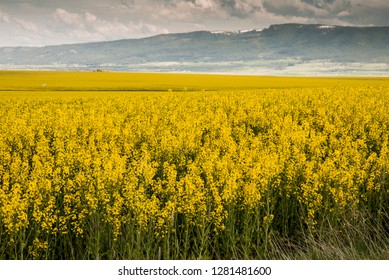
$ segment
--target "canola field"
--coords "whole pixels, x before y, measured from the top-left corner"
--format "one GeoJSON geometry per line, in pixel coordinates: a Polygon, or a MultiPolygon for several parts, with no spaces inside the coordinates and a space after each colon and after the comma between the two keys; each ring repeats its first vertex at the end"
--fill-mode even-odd
{"type": "MultiPolygon", "coordinates": [[[[306,78],[221,76],[211,75],[43,72],[0,72],[0,259],[241,259],[280,258],[283,251],[293,251],[302,241],[302,236],[318,237],[329,228],[334,229],[340,237],[363,223],[376,226],[385,239],[389,232],[389,78],[306,78]]],[[[368,227],[361,233],[374,242],[376,234],[368,227]]]]}

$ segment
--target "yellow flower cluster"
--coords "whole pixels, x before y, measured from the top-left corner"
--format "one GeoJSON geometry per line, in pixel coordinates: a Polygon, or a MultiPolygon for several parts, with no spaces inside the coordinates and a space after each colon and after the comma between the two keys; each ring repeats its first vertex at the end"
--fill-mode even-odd
{"type": "Polygon", "coordinates": [[[333,215],[352,209],[370,208],[372,212],[388,203],[389,165],[389,89],[378,85],[374,87],[335,87],[206,92],[108,93],[96,95],[77,93],[51,95],[37,94],[18,96],[3,96],[0,102],[0,240],[12,243],[17,238],[29,238],[33,257],[48,247],[51,239],[69,235],[83,237],[107,227],[111,229],[111,238],[115,240],[122,235],[124,226],[131,224],[141,231],[151,227],[157,237],[179,229],[183,222],[199,227],[209,224],[216,235],[224,230],[230,211],[257,214],[266,226],[282,232],[281,226],[304,223],[313,229],[324,215],[333,215]]]}

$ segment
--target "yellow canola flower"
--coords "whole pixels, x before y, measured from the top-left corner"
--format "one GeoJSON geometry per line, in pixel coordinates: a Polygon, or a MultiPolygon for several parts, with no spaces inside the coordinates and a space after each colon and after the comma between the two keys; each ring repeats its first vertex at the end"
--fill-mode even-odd
{"type": "MultiPolygon", "coordinates": [[[[164,80],[159,76],[153,80],[152,75],[106,74],[111,80],[98,81],[91,73],[79,74],[89,79],[84,83],[78,78],[74,84],[69,82],[73,74],[63,73],[63,80],[54,81],[58,88],[78,89],[74,92],[56,91],[50,92],[26,91],[15,94],[4,91],[0,92],[0,226],[3,230],[0,234],[2,240],[16,240],[26,232],[31,234],[28,240],[33,257],[39,258],[50,245],[47,240],[65,238],[88,238],[96,232],[110,231],[104,236],[117,242],[126,233],[128,227],[163,238],[169,233],[182,229],[183,224],[196,228],[210,228],[218,235],[226,229],[230,217],[250,217],[257,215],[259,221],[279,232],[286,223],[299,225],[303,220],[313,231],[328,213],[335,217],[350,209],[367,209],[373,212],[384,204],[388,191],[389,162],[388,141],[389,115],[388,111],[389,89],[387,80],[351,79],[306,79],[239,77],[203,77],[163,76],[176,86],[164,87],[164,80]],[[142,84],[148,92],[136,92],[131,86],[142,84]],[[117,91],[119,83],[124,87],[117,91]],[[134,83],[129,85],[126,79],[134,83]]],[[[10,83],[16,84],[16,77],[10,83]]]]}

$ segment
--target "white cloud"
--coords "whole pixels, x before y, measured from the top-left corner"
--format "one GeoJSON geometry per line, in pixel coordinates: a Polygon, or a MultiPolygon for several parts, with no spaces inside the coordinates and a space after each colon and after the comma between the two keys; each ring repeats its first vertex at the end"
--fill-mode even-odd
{"type": "Polygon", "coordinates": [[[62,30],[62,33],[65,33],[71,36],[78,41],[82,41],[111,40],[127,38],[139,36],[145,36],[157,33],[167,33],[167,30],[152,24],[139,22],[140,23],[128,22],[124,23],[115,18],[109,20],[103,19],[90,12],[78,13],[70,12],[64,9],[57,8],[54,14],[54,18],[57,24],[56,29],[62,30]]]}
{"type": "Polygon", "coordinates": [[[185,25],[189,23],[192,25],[196,25],[201,24],[209,20],[216,19],[224,18],[227,16],[226,12],[221,7],[218,0],[185,0],[161,1],[153,0],[157,1],[154,6],[143,7],[143,12],[150,15],[153,20],[160,23],[162,20],[165,24],[174,25],[185,25]],[[170,20],[170,23],[165,21],[166,19],[170,20]]]}
{"type": "Polygon", "coordinates": [[[16,26],[20,28],[28,31],[35,32],[38,30],[37,25],[30,21],[25,20],[17,17],[12,17],[10,16],[6,13],[1,10],[0,11],[0,22],[1,22],[9,24],[15,24],[16,22],[16,26]]]}
{"type": "Polygon", "coordinates": [[[82,25],[82,18],[79,14],[75,13],[72,13],[60,8],[57,8],[54,14],[55,19],[68,25],[82,25]]]}
{"type": "Polygon", "coordinates": [[[236,9],[245,13],[251,13],[256,12],[263,9],[262,1],[260,0],[252,0],[254,1],[246,0],[235,0],[235,7],[236,9]]]}
{"type": "Polygon", "coordinates": [[[0,22],[1,22],[9,23],[10,19],[9,21],[9,17],[7,13],[3,12],[0,10],[0,22]]]}
{"type": "Polygon", "coordinates": [[[350,11],[342,11],[340,12],[336,15],[338,18],[347,17],[351,15],[350,11]]]}
{"type": "Polygon", "coordinates": [[[213,9],[218,6],[217,5],[215,2],[216,1],[210,0],[195,0],[195,5],[198,7],[205,9],[213,9]]]}
{"type": "Polygon", "coordinates": [[[95,22],[97,19],[98,18],[94,15],[88,12],[85,13],[86,21],[89,22],[95,22]]]}
{"type": "Polygon", "coordinates": [[[28,31],[34,32],[34,33],[38,31],[38,27],[34,23],[21,19],[17,18],[13,20],[22,28],[28,31]]]}

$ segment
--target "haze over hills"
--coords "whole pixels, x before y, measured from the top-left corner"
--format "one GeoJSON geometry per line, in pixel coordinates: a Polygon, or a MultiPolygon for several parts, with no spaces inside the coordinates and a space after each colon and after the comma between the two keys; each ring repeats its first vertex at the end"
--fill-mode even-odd
{"type": "Polygon", "coordinates": [[[262,30],[232,31],[225,31],[215,32],[203,31],[175,34],[167,34],[141,39],[132,39],[104,42],[39,47],[6,47],[0,48],[0,69],[46,69],[69,70],[93,70],[100,69],[114,71],[190,72],[229,73],[245,74],[298,75],[389,75],[389,27],[347,27],[322,25],[283,24],[274,25],[262,30]]]}

